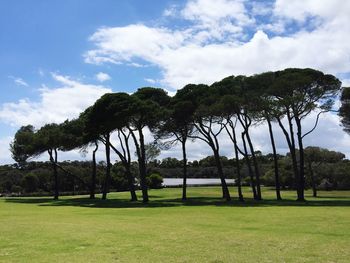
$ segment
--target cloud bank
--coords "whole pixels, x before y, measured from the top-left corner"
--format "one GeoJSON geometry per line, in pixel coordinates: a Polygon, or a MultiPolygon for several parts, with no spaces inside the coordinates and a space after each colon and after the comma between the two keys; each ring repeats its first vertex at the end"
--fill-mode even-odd
{"type": "Polygon", "coordinates": [[[289,67],[310,67],[334,74],[346,73],[350,72],[350,48],[348,44],[350,40],[350,15],[350,2],[338,0],[326,0],[321,3],[316,0],[295,1],[279,0],[272,4],[267,1],[263,3],[258,1],[228,0],[211,1],[207,0],[189,0],[184,7],[174,7],[166,12],[167,17],[176,17],[175,21],[186,21],[186,25],[176,29],[164,26],[149,26],[145,24],[133,24],[123,27],[104,27],[99,29],[90,37],[90,41],[95,44],[95,49],[87,51],[84,55],[86,62],[95,64],[112,63],[119,64],[142,60],[160,68],[162,75],[162,84],[169,88],[179,89],[188,83],[211,83],[229,75],[246,74],[253,74],[271,70],[277,70],[289,67]]]}

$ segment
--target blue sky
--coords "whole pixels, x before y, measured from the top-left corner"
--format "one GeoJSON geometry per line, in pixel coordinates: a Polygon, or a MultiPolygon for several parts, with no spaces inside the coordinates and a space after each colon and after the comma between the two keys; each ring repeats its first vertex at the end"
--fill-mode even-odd
{"type": "Polygon", "coordinates": [[[39,69],[44,73],[56,72],[80,78],[85,77],[90,78],[97,72],[103,70],[118,77],[109,83],[119,89],[133,90],[136,86],[144,84],[139,79],[143,80],[142,75],[148,76],[158,73],[152,69],[136,70],[125,67],[98,67],[84,63],[82,56],[84,51],[88,50],[92,45],[87,39],[99,28],[105,26],[121,26],[144,21],[151,21],[160,16],[167,5],[172,3],[168,1],[90,1],[73,0],[69,1],[39,1],[1,1],[0,6],[0,35],[1,45],[0,56],[2,62],[0,66],[0,86],[5,89],[0,99],[1,103],[24,97],[30,97],[35,96],[35,87],[45,83],[50,83],[51,79],[39,74],[39,69]],[[29,88],[18,85],[9,76],[22,79],[29,84],[29,88]]]}
{"type": "MultiPolygon", "coordinates": [[[[17,129],[22,125],[31,123],[38,127],[49,122],[59,122],[75,116],[105,92],[118,91],[132,92],[142,86],[156,86],[165,88],[171,93],[188,83],[211,83],[228,75],[251,74],[290,67],[312,67],[338,76],[346,86],[350,84],[350,17],[350,5],[348,1],[336,0],[294,0],[259,1],[237,0],[185,0],[181,1],[153,0],[93,0],[89,1],[77,0],[27,1],[5,0],[0,2],[0,85],[1,89],[0,104],[0,163],[11,162],[8,145],[17,129]]],[[[349,139],[342,131],[337,116],[325,115],[316,135],[308,140],[306,144],[323,146],[348,153],[349,139]],[[322,136],[335,139],[322,140],[322,136]]],[[[269,151],[268,138],[260,127],[253,132],[258,147],[265,152],[269,151]]],[[[199,158],[210,153],[209,149],[198,154],[193,144],[192,158],[199,158]]],[[[162,154],[164,158],[167,154],[178,156],[178,148],[162,154]]],[[[279,148],[281,153],[286,149],[281,135],[279,148]]],[[[223,154],[231,155],[229,146],[223,146],[223,154]]],[[[66,158],[80,158],[78,154],[71,154],[66,158]]],[[[312,126],[312,121],[306,120],[306,126],[312,126]]]]}

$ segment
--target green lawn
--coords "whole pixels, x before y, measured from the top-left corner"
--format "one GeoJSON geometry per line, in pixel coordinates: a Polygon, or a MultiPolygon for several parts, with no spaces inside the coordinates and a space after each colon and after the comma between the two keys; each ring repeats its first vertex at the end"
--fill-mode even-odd
{"type": "MultiPolygon", "coordinates": [[[[220,199],[220,188],[189,188],[188,194],[191,198],[185,205],[177,198],[181,196],[181,189],[150,190],[151,203],[144,205],[140,202],[131,204],[128,200],[128,193],[112,193],[106,201],[99,200],[91,201],[83,197],[63,197],[58,201],[54,201],[49,198],[0,198],[0,262],[319,262],[350,262],[350,191],[319,192],[320,198],[313,198],[307,193],[308,202],[302,203],[294,202],[295,197],[294,192],[283,192],[284,201],[276,202],[272,191],[264,189],[264,201],[258,202],[249,199],[242,205],[236,199],[229,204],[220,199]]],[[[249,190],[245,189],[246,196],[250,197],[249,190]]],[[[236,189],[232,189],[232,193],[236,194],[236,189]]]]}

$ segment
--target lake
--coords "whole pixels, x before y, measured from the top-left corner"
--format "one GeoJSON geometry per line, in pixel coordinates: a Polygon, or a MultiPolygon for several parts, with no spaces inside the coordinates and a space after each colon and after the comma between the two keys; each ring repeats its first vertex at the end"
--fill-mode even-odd
{"type": "MultiPolygon", "coordinates": [[[[187,180],[187,184],[188,186],[207,185],[221,185],[221,182],[219,178],[188,178],[187,180]]],[[[163,183],[164,187],[175,186],[182,186],[183,180],[182,178],[163,178],[163,183]]],[[[226,183],[231,185],[234,184],[235,180],[233,179],[226,179],[226,183]]]]}

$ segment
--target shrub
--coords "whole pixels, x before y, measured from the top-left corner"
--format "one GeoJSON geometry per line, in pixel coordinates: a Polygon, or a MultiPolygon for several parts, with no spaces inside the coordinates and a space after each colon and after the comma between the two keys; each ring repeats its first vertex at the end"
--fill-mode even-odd
{"type": "Polygon", "coordinates": [[[147,183],[149,188],[152,189],[158,189],[162,188],[163,181],[163,177],[159,174],[157,173],[153,173],[147,177],[147,183]]]}

